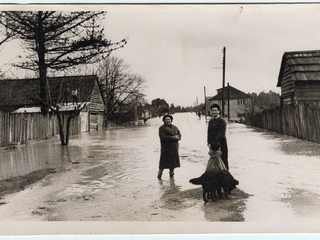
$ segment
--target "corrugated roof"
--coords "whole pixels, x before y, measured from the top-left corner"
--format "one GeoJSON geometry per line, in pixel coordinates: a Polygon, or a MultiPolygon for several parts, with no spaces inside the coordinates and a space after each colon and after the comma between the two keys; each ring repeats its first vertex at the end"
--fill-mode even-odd
{"type": "MultiPolygon", "coordinates": [[[[39,100],[37,96],[39,96],[40,89],[39,84],[39,79],[32,78],[34,79],[26,79],[4,80],[0,80],[0,106],[15,105],[19,106],[34,105],[39,105],[39,100]]],[[[59,95],[69,95],[69,102],[72,101],[71,96],[68,92],[75,88],[78,92],[78,102],[89,102],[95,83],[97,80],[97,76],[93,75],[88,75],[86,76],[74,76],[56,77],[52,77],[48,78],[48,82],[50,87],[50,91],[51,97],[53,102],[60,102],[59,95]]]]}
{"type": "Polygon", "coordinates": [[[290,74],[292,74],[292,81],[320,81],[320,50],[315,50],[313,51],[288,52],[286,52],[283,54],[281,66],[279,74],[278,79],[277,87],[280,87],[286,66],[288,66],[290,70],[290,74]]]}
{"type": "MultiPolygon", "coordinates": [[[[232,99],[236,99],[251,98],[250,95],[247,94],[229,85],[229,88],[227,85],[224,89],[224,99],[227,99],[228,97],[228,90],[229,92],[229,98],[232,99]]],[[[218,94],[214,96],[210,99],[208,100],[222,100],[222,88],[218,89],[217,90],[218,94]]]]}

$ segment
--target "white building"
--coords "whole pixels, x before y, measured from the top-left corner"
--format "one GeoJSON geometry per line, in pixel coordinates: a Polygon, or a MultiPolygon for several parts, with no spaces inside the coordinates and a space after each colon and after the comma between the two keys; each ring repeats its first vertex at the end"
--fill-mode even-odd
{"type": "Polygon", "coordinates": [[[224,98],[224,115],[223,117],[232,121],[240,121],[244,118],[240,115],[243,115],[245,113],[245,109],[250,105],[251,105],[251,96],[235,88],[227,85],[222,93],[222,88],[218,89],[217,90],[217,95],[210,97],[207,98],[206,109],[206,114],[209,115],[211,114],[210,110],[210,106],[215,103],[219,104],[222,109],[222,98],[224,98]],[[229,111],[229,107],[230,105],[230,109],[229,111]],[[230,112],[230,117],[229,115],[230,112]]]}

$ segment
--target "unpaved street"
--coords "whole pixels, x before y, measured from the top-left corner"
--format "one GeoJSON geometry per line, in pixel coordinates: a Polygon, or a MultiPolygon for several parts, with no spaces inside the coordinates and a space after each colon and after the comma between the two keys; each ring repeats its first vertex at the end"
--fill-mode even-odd
{"type": "Polygon", "coordinates": [[[204,118],[200,119],[193,113],[174,114],[173,124],[179,127],[182,134],[180,145],[181,168],[177,169],[174,179],[169,179],[169,173],[165,171],[161,182],[156,178],[158,165],[160,145],[158,134],[158,128],[162,123],[160,118],[150,119],[145,126],[133,127],[83,134],[72,139],[68,147],[61,147],[58,141],[51,140],[40,143],[30,143],[27,147],[21,146],[15,149],[1,150],[6,159],[12,159],[7,163],[2,165],[8,168],[4,173],[12,175],[45,166],[56,170],[44,178],[21,191],[4,196],[0,201],[0,220],[5,221],[123,221],[170,222],[228,222],[232,221],[252,223],[279,223],[319,222],[320,217],[318,213],[320,209],[319,195],[320,189],[318,172],[319,168],[320,153],[317,144],[299,140],[234,123],[228,124],[227,134],[229,147],[229,157],[230,171],[240,183],[237,189],[232,192],[229,200],[222,199],[214,203],[203,204],[201,187],[188,183],[190,178],[197,177],[203,173],[208,159],[206,140],[206,123],[204,118]],[[31,159],[32,165],[26,163],[31,159]],[[20,165],[21,169],[12,167],[20,165]]]}
{"type": "Polygon", "coordinates": [[[20,192],[5,196],[0,207],[0,220],[47,221],[190,221],[243,221],[243,212],[248,195],[238,189],[234,190],[230,200],[220,200],[214,203],[210,202],[206,207],[203,203],[201,187],[190,184],[188,179],[200,176],[203,172],[208,158],[206,142],[206,124],[204,119],[200,119],[194,114],[176,114],[174,120],[181,130],[183,138],[180,144],[181,168],[176,169],[175,178],[170,179],[168,171],[165,171],[162,180],[156,179],[160,152],[158,128],[162,123],[160,118],[150,119],[145,126],[118,129],[114,129],[104,132],[94,132],[90,134],[84,134],[70,141],[70,145],[61,147],[58,141],[51,141],[29,144],[27,152],[22,146],[15,149],[4,150],[8,155],[13,154],[25,159],[37,159],[36,163],[41,166],[47,161],[47,167],[55,168],[55,172],[20,192]],[[27,153],[35,153],[31,156],[27,153]]]}

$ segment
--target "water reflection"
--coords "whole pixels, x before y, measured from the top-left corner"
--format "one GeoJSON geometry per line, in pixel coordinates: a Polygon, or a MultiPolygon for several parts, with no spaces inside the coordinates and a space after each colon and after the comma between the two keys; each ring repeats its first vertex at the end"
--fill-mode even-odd
{"type": "Polygon", "coordinates": [[[289,188],[285,196],[281,199],[281,201],[289,205],[289,207],[294,210],[293,211],[296,216],[300,218],[319,218],[320,206],[320,196],[319,194],[305,189],[297,188],[289,188]]]}
{"type": "Polygon", "coordinates": [[[0,180],[7,179],[23,175],[39,170],[47,168],[62,167],[68,164],[78,162],[82,159],[87,157],[87,155],[83,150],[83,149],[77,146],[61,146],[60,142],[53,140],[46,140],[48,141],[30,143],[26,145],[22,145],[15,148],[5,149],[0,149],[0,180]]]}
{"type": "Polygon", "coordinates": [[[11,178],[30,173],[30,172],[45,168],[50,167],[57,164],[62,164],[64,160],[61,156],[61,149],[55,144],[49,143],[43,143],[35,145],[36,144],[30,144],[26,146],[19,146],[13,149],[2,149],[0,156],[0,180],[11,178]],[[46,148],[48,151],[42,151],[41,148],[46,148]],[[57,163],[57,158],[59,159],[57,163]]]}
{"type": "MultiPolygon", "coordinates": [[[[273,142],[273,147],[279,151],[284,155],[289,155],[312,156],[320,156],[319,144],[312,142],[304,140],[299,139],[289,136],[267,131],[262,129],[245,126],[238,125],[237,127],[241,127],[240,129],[238,128],[236,134],[243,133],[247,133],[251,131],[256,139],[257,135],[255,133],[259,134],[262,138],[273,142]]],[[[232,129],[236,127],[235,125],[232,125],[232,129]]]]}
{"type": "Polygon", "coordinates": [[[173,194],[177,193],[181,190],[181,186],[180,185],[176,185],[175,182],[174,178],[170,178],[169,181],[159,180],[159,185],[160,183],[161,188],[160,188],[162,192],[162,197],[163,197],[169,194],[173,194]]]}
{"type": "Polygon", "coordinates": [[[295,139],[286,139],[288,140],[281,141],[280,148],[280,149],[283,153],[284,154],[292,155],[303,156],[318,157],[320,156],[319,145],[319,144],[314,143],[306,141],[295,139]]]}

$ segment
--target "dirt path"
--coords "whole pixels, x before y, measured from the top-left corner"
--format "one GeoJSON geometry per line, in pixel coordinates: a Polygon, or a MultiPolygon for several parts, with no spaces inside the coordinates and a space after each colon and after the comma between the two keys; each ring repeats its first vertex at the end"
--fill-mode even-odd
{"type": "MultiPolygon", "coordinates": [[[[161,181],[156,178],[158,169],[159,149],[159,140],[157,134],[160,119],[156,119],[147,126],[139,128],[130,128],[110,130],[102,133],[86,134],[72,140],[67,148],[62,148],[57,144],[40,145],[36,144],[28,145],[29,160],[37,159],[37,162],[58,163],[60,167],[37,171],[24,176],[0,182],[0,221],[26,222],[34,226],[37,234],[39,230],[39,224],[49,226],[41,229],[45,234],[59,224],[58,233],[73,233],[81,231],[87,235],[90,227],[94,228],[102,223],[103,227],[101,231],[92,231],[92,233],[145,233],[151,227],[150,233],[171,233],[181,230],[176,226],[173,230],[158,227],[160,222],[172,226],[180,225],[183,233],[192,233],[191,229],[182,223],[187,223],[199,227],[219,223],[223,224],[246,221],[243,215],[249,195],[242,191],[242,178],[232,169],[240,183],[237,189],[233,190],[229,200],[219,199],[215,202],[210,201],[204,205],[201,187],[189,183],[190,178],[199,177],[204,171],[208,157],[205,141],[206,124],[191,117],[194,115],[177,115],[176,119],[185,136],[180,149],[182,167],[175,170],[175,178],[170,180],[168,172],[165,172],[161,181]],[[70,221],[76,223],[74,228],[67,226],[70,221]],[[128,224],[135,224],[135,228],[128,228],[128,224]],[[53,148],[51,152],[47,153],[49,148],[53,148]],[[195,222],[202,222],[198,226],[195,222]],[[120,224],[114,227],[113,223],[120,224]]],[[[210,226],[201,233],[218,233],[219,229],[214,229],[210,226]]],[[[3,226],[1,230],[8,231],[3,226]]],[[[223,231],[229,232],[230,228],[223,231]]]]}
{"type": "MultiPolygon", "coordinates": [[[[219,199],[215,202],[210,201],[205,205],[202,199],[202,191],[201,187],[186,190],[177,192],[173,191],[169,191],[159,199],[153,197],[153,192],[159,190],[155,186],[151,184],[146,188],[141,189],[141,186],[132,186],[132,191],[124,193],[119,193],[116,189],[103,190],[103,191],[95,189],[89,192],[84,191],[76,193],[69,192],[69,186],[81,181],[81,172],[86,171],[87,167],[75,169],[48,169],[34,172],[25,176],[3,181],[0,182],[1,197],[0,204],[1,220],[12,221],[20,220],[27,221],[138,221],[191,221],[210,221],[215,222],[224,221],[239,222],[244,221],[242,214],[245,207],[245,201],[250,196],[239,189],[235,189],[230,196],[230,200],[219,199]],[[108,201],[109,195],[117,196],[115,200],[108,201]]],[[[169,181],[161,184],[170,183],[169,181]]]]}

